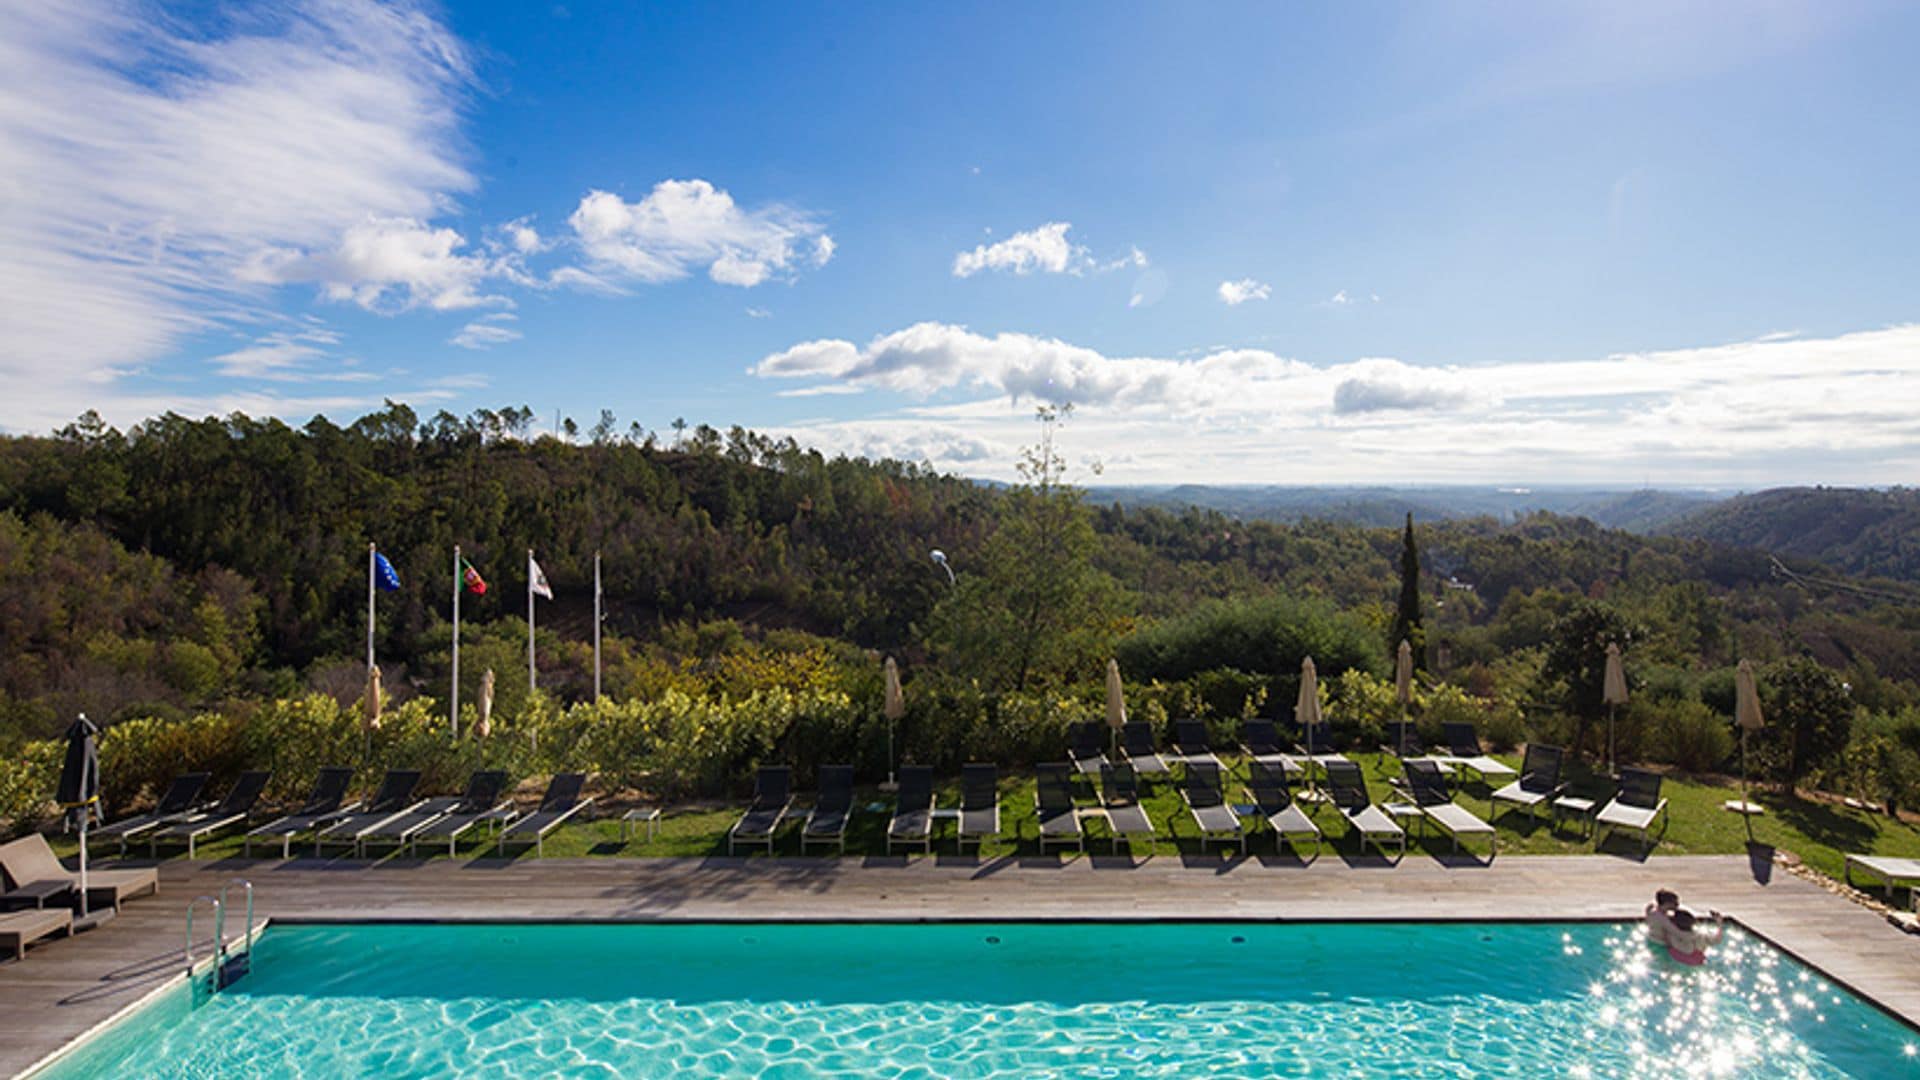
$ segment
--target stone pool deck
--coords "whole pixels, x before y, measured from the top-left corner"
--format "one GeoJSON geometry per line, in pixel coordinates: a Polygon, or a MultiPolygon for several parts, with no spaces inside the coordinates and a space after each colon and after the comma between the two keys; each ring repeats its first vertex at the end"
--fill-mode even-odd
{"type": "MultiPolygon", "coordinates": [[[[1328,853],[1309,866],[1289,858],[1156,857],[1135,864],[1123,856],[894,859],[783,858],[472,860],[239,860],[162,863],[162,893],[130,903],[119,918],[96,931],[38,946],[22,962],[0,964],[0,1075],[15,1075],[179,974],[187,901],[239,877],[255,884],[257,915],[286,920],[636,920],[1233,919],[1500,919],[1637,918],[1656,887],[1674,888],[1693,910],[1718,909],[1895,1013],[1920,1026],[1920,939],[1901,933],[1879,916],[1800,878],[1742,856],[1656,857],[1643,863],[1613,856],[1500,856],[1491,866],[1412,855],[1397,865],[1328,853]]],[[[212,920],[195,915],[203,942],[212,920]]]]}

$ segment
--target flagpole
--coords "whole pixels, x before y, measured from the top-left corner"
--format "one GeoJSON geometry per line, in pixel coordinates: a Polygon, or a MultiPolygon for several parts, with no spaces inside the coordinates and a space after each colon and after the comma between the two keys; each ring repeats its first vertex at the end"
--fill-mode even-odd
{"type": "Polygon", "coordinates": [[[599,702],[601,695],[601,627],[602,611],[601,558],[600,553],[596,550],[594,566],[595,575],[594,586],[594,701],[599,702]]]}
{"type": "Polygon", "coordinates": [[[451,711],[451,736],[457,741],[459,734],[459,669],[460,621],[462,583],[461,548],[456,544],[453,549],[452,610],[453,614],[452,629],[452,640],[451,711]]]}
{"type": "Polygon", "coordinates": [[[367,666],[369,679],[375,664],[375,570],[376,544],[369,541],[368,550],[367,646],[367,666]]]}
{"type": "Polygon", "coordinates": [[[527,551],[527,604],[529,687],[530,694],[537,689],[537,673],[535,643],[535,612],[534,573],[535,565],[532,548],[527,551]]]}

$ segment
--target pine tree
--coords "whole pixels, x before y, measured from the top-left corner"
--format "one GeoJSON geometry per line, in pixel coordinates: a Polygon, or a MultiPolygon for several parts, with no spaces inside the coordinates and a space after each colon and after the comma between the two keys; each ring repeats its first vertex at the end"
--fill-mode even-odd
{"type": "Polygon", "coordinates": [[[1408,512],[1406,519],[1400,563],[1401,589],[1388,645],[1390,655],[1397,653],[1400,641],[1405,640],[1412,644],[1415,669],[1424,670],[1424,636],[1421,624],[1420,562],[1413,530],[1412,514],[1408,512]]]}

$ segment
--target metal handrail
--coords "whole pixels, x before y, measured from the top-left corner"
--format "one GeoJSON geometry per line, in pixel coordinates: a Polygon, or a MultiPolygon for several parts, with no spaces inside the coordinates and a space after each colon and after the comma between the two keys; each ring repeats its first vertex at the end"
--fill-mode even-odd
{"type": "Polygon", "coordinates": [[[254,925],[254,889],[250,881],[243,879],[233,879],[222,886],[218,898],[221,913],[219,926],[216,932],[216,940],[217,954],[224,956],[226,952],[223,930],[224,926],[224,912],[227,906],[227,894],[230,889],[237,886],[244,888],[246,901],[245,916],[242,939],[245,950],[250,953],[252,932],[254,925]]]}
{"type": "Polygon", "coordinates": [[[203,901],[212,905],[215,913],[215,955],[218,956],[221,933],[223,928],[224,906],[222,899],[212,895],[202,894],[190,900],[186,913],[186,936],[183,954],[186,974],[191,977],[193,970],[193,916],[195,908],[203,901]]]}

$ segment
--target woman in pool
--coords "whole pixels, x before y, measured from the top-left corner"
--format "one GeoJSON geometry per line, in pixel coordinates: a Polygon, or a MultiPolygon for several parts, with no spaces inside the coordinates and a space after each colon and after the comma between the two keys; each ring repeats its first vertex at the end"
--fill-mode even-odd
{"type": "Polygon", "coordinates": [[[1717,911],[1709,913],[1713,922],[1711,928],[1703,927],[1693,914],[1683,909],[1676,909],[1671,916],[1671,924],[1666,934],[1666,946],[1669,957],[1682,965],[1699,966],[1705,962],[1707,948],[1720,942],[1724,933],[1723,918],[1717,911]]]}
{"type": "Polygon", "coordinates": [[[1679,910],[1679,899],[1676,893],[1663,889],[1656,892],[1654,900],[1645,910],[1645,923],[1649,939],[1652,943],[1664,946],[1668,941],[1668,936],[1673,927],[1673,914],[1679,910]]]}

